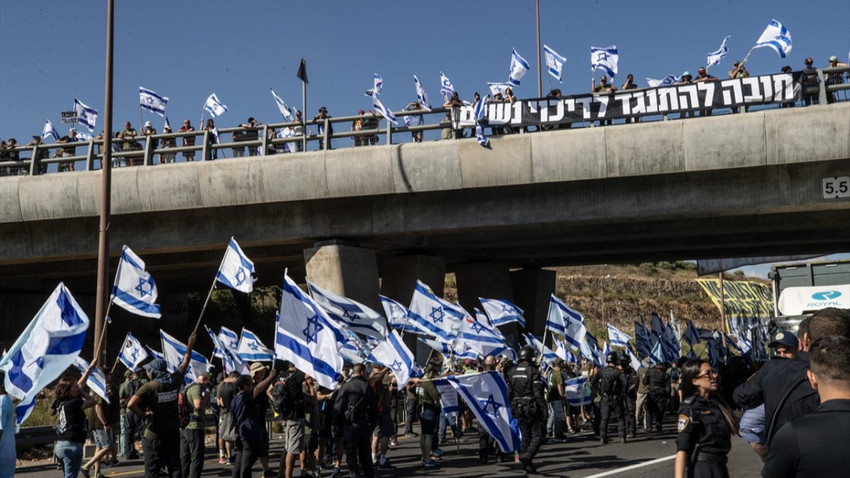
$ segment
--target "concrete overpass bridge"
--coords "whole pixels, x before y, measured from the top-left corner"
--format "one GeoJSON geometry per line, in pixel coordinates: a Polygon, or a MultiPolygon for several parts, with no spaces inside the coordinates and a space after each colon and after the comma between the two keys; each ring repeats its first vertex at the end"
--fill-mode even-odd
{"type": "MultiPolygon", "coordinates": [[[[850,199],[825,193],[825,179],[850,176],[850,103],[845,103],[669,121],[510,135],[492,138],[490,149],[482,147],[473,139],[377,146],[224,160],[113,169],[110,239],[114,270],[121,245],[127,243],[146,261],[162,292],[207,289],[232,234],[257,265],[259,284],[279,284],[284,266],[296,278],[328,274],[331,287],[354,297],[372,296],[382,277],[384,292],[407,302],[415,277],[433,278],[435,289],[442,284],[441,272],[456,271],[470,294],[521,295],[520,289],[549,280],[541,266],[749,256],[845,252],[850,244],[850,199]],[[394,280],[400,284],[397,292],[388,290],[394,280]]],[[[100,173],[86,172],[0,178],[0,295],[46,293],[62,280],[73,290],[93,294],[95,284],[100,173]]]]}

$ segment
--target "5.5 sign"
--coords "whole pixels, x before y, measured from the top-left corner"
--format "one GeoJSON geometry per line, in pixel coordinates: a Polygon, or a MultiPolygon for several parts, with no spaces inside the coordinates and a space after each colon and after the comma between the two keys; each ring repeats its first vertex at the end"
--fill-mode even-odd
{"type": "Polygon", "coordinates": [[[841,177],[833,177],[823,178],[822,183],[823,199],[845,198],[850,197],[850,176],[843,176],[841,177]]]}

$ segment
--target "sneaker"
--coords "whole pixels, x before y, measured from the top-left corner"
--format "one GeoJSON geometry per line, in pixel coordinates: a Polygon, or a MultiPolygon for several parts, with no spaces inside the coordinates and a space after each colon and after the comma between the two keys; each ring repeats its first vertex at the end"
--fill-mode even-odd
{"type": "Polygon", "coordinates": [[[432,450],[432,454],[436,456],[437,457],[441,457],[445,452],[441,449],[439,448],[432,450]]]}
{"type": "Polygon", "coordinates": [[[232,457],[230,458],[228,458],[225,463],[226,466],[230,466],[234,465],[235,461],[232,457]]]}
{"type": "Polygon", "coordinates": [[[396,447],[394,446],[398,446],[398,442],[397,439],[393,439],[389,442],[389,446],[396,447]]]}
{"type": "Polygon", "coordinates": [[[435,461],[431,460],[423,460],[422,463],[423,467],[428,468],[435,468],[439,466],[439,465],[440,464],[435,461]]]}
{"type": "Polygon", "coordinates": [[[376,469],[383,470],[391,470],[396,468],[395,466],[391,464],[389,459],[386,459],[384,463],[382,465],[380,462],[376,465],[376,469]]]}
{"type": "Polygon", "coordinates": [[[90,478],[90,473],[88,468],[82,467],[79,470],[79,474],[83,476],[85,478],[90,478]]]}
{"type": "Polygon", "coordinates": [[[220,457],[219,458],[219,463],[222,464],[227,464],[228,460],[223,456],[222,456],[220,457]]]}

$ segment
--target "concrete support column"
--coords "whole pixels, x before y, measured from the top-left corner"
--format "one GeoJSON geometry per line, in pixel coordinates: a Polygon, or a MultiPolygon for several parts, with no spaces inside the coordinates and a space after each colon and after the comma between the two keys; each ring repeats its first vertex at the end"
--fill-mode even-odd
{"type": "MultiPolygon", "coordinates": [[[[472,263],[457,266],[455,273],[457,282],[458,298],[462,306],[472,314],[475,307],[482,309],[479,298],[505,299],[514,303],[514,295],[510,271],[507,266],[491,263],[472,263]]],[[[520,327],[516,324],[507,324],[499,328],[510,345],[515,346],[519,337],[520,327]]]]}
{"type": "MultiPolygon", "coordinates": [[[[417,280],[421,280],[429,286],[437,295],[442,297],[445,285],[446,263],[444,259],[435,256],[415,255],[388,258],[383,261],[381,272],[381,294],[393,299],[407,307],[410,303],[417,280]]],[[[415,334],[405,334],[404,342],[413,352],[418,363],[423,365],[430,354],[431,348],[417,340],[415,334]]]]}
{"type": "Polygon", "coordinates": [[[312,248],[304,250],[307,278],[318,286],[362,303],[378,311],[382,311],[378,295],[379,291],[379,282],[376,256],[373,250],[353,246],[337,241],[319,242],[312,248]]]}
{"type": "Polygon", "coordinates": [[[544,332],[550,296],[555,290],[555,271],[539,269],[523,269],[510,272],[513,287],[514,303],[525,311],[524,316],[526,320],[526,332],[532,333],[541,339],[544,332]]]}

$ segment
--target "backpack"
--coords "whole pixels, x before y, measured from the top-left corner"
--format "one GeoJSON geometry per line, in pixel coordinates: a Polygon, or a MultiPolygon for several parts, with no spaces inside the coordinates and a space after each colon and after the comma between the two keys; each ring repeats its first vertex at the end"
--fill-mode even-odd
{"type": "Polygon", "coordinates": [[[605,394],[612,395],[617,395],[621,392],[620,385],[619,374],[615,373],[606,373],[604,377],[603,386],[603,390],[605,394]]]}
{"type": "Polygon", "coordinates": [[[181,389],[178,394],[177,407],[178,405],[178,422],[180,429],[184,428],[189,424],[193,417],[194,409],[187,395],[187,390],[192,386],[197,384],[189,384],[181,389]]]}
{"type": "Polygon", "coordinates": [[[297,412],[298,402],[303,402],[303,394],[299,392],[297,397],[292,394],[287,380],[292,376],[292,373],[276,383],[272,389],[272,406],[275,411],[284,418],[291,417],[297,412]]]}

